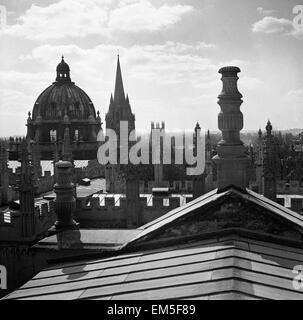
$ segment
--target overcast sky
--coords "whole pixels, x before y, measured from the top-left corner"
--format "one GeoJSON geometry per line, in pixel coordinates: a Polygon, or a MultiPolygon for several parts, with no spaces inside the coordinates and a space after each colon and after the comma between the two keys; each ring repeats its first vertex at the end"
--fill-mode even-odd
{"type": "Polygon", "coordinates": [[[244,0],[149,0],[64,0],[58,1],[44,0],[34,1],[0,0],[7,10],[7,26],[0,29],[0,136],[25,134],[27,113],[31,110],[38,95],[55,80],[55,70],[62,54],[70,67],[72,80],[89,95],[103,119],[108,107],[110,95],[114,88],[117,49],[119,49],[125,91],[129,94],[132,109],[136,116],[136,127],[140,130],[149,130],[151,121],[165,121],[167,130],[193,129],[197,120],[202,128],[216,130],[218,112],[217,97],[222,87],[218,69],[225,65],[236,65],[241,68],[239,89],[243,96],[244,130],[264,128],[267,120],[271,120],[275,129],[303,128],[303,33],[295,29],[292,23],[294,15],[292,11],[298,0],[263,0],[258,1],[244,0]]]}

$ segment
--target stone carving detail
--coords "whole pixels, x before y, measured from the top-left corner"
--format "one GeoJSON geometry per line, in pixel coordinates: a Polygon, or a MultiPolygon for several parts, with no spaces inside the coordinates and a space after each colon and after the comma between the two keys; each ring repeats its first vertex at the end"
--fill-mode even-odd
{"type": "Polygon", "coordinates": [[[296,228],[291,226],[285,221],[277,217],[273,217],[273,213],[269,212],[262,208],[239,197],[230,195],[226,198],[214,207],[201,209],[189,216],[161,230],[156,235],[155,233],[149,237],[142,238],[140,242],[145,242],[151,240],[165,240],[181,238],[191,236],[200,235],[204,233],[213,232],[237,228],[275,236],[284,237],[292,240],[303,241],[303,236],[296,228]]]}

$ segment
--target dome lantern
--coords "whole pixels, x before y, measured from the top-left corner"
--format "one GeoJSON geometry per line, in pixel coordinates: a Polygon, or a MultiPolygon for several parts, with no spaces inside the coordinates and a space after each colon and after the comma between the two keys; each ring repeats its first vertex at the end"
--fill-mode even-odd
{"type": "Polygon", "coordinates": [[[64,57],[62,54],[62,58],[61,61],[57,66],[56,70],[57,74],[56,81],[59,82],[71,82],[70,74],[70,70],[69,65],[64,61],[64,57]]]}

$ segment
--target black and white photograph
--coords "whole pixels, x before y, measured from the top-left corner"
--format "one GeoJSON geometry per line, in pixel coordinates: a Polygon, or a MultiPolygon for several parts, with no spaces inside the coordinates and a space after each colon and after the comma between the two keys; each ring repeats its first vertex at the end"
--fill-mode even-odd
{"type": "Polygon", "coordinates": [[[303,300],[303,0],[0,0],[0,306],[15,300],[99,300],[96,305],[101,319],[182,319],[203,319],[203,304],[212,300],[303,300]]]}

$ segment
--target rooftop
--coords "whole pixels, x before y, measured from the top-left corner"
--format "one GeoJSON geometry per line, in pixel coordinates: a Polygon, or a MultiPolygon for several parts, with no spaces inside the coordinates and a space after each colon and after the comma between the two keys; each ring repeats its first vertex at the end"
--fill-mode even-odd
{"type": "Polygon", "coordinates": [[[303,293],[294,289],[292,282],[294,276],[292,270],[294,266],[303,264],[303,251],[283,246],[245,239],[233,236],[214,238],[190,244],[177,245],[165,248],[118,255],[108,258],[61,264],[44,270],[19,289],[5,298],[12,299],[99,299],[103,300],[166,299],[201,299],[205,300],[220,299],[303,299],[303,293]]]}

